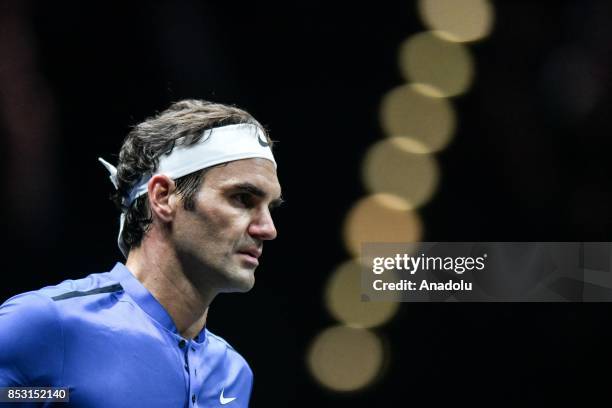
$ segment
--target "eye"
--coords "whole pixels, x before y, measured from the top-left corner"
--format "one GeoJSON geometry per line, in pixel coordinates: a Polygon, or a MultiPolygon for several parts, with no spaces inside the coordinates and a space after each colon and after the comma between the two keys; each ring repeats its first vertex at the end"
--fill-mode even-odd
{"type": "Polygon", "coordinates": [[[238,193],[233,196],[233,199],[243,206],[247,208],[250,208],[254,206],[254,203],[252,195],[247,193],[238,193]]]}

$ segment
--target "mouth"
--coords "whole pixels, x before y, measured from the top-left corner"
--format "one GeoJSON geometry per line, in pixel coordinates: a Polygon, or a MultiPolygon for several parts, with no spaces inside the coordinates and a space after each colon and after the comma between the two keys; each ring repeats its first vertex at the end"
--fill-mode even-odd
{"type": "Polygon", "coordinates": [[[244,261],[255,266],[259,265],[259,263],[258,259],[261,255],[261,250],[256,248],[247,248],[240,250],[237,252],[244,261]]]}

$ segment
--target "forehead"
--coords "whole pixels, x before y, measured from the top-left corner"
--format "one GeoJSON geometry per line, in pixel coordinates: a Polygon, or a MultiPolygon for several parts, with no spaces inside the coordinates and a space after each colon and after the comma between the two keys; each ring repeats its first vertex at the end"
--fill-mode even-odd
{"type": "Polygon", "coordinates": [[[230,162],[223,165],[214,167],[207,172],[204,178],[204,184],[210,187],[221,188],[230,188],[236,185],[247,183],[253,184],[263,190],[268,194],[274,197],[280,196],[281,190],[274,164],[268,160],[260,158],[247,159],[230,162]]]}

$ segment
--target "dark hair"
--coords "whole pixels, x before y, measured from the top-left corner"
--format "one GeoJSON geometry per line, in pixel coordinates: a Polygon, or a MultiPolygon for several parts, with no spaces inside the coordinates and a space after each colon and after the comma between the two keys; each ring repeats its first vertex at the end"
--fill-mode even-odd
{"type": "MultiPolygon", "coordinates": [[[[117,169],[118,188],[112,197],[114,203],[126,215],[121,239],[129,247],[138,247],[152,221],[152,217],[148,204],[148,195],[142,195],[127,208],[124,204],[132,188],[143,179],[153,174],[159,165],[159,157],[163,154],[171,152],[177,139],[184,136],[186,145],[194,144],[200,140],[205,129],[234,124],[249,123],[257,125],[263,129],[269,144],[273,144],[264,128],[247,112],[236,107],[207,101],[190,99],[173,103],[168,109],[135,126],[127,135],[120,151],[117,169]]],[[[182,197],[185,210],[194,210],[194,196],[202,184],[207,168],[176,179],[177,193],[182,197]]]]}

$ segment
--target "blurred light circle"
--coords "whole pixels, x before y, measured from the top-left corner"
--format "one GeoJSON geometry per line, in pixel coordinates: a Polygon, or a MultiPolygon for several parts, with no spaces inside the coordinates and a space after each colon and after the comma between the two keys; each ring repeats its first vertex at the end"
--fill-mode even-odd
{"type": "Polygon", "coordinates": [[[443,39],[431,32],[424,32],[412,36],[403,42],[400,48],[399,59],[402,73],[407,80],[422,85],[416,89],[428,96],[437,97],[446,97],[458,95],[465,92],[471,84],[474,74],[474,66],[469,49],[462,44],[450,42],[443,39]]]}
{"type": "MultiPolygon", "coordinates": [[[[415,211],[398,209],[397,207],[391,207],[386,205],[389,195],[377,195],[368,196],[358,201],[347,215],[343,229],[344,241],[348,251],[356,257],[360,256],[362,243],[389,242],[415,242],[420,241],[422,234],[422,223],[419,216],[415,211]]],[[[399,198],[396,202],[404,202],[399,198]]]]}
{"type": "Polygon", "coordinates": [[[377,201],[383,206],[387,208],[396,210],[403,211],[411,210],[412,208],[411,204],[404,199],[395,195],[386,193],[380,193],[372,196],[373,199],[377,201]]]}
{"type": "Polygon", "coordinates": [[[369,328],[381,325],[389,320],[394,316],[398,309],[399,303],[391,301],[385,302],[380,301],[372,302],[365,302],[361,300],[361,278],[362,268],[361,264],[356,261],[347,261],[339,266],[332,274],[327,284],[325,298],[326,305],[331,314],[338,320],[352,327],[359,328],[369,328]]]}
{"type": "Polygon", "coordinates": [[[427,202],[435,191],[439,178],[439,171],[435,157],[428,154],[418,154],[405,150],[406,141],[401,138],[392,138],[375,143],[367,152],[363,165],[363,177],[366,188],[372,193],[388,193],[402,198],[412,208],[417,208],[427,202]]]}
{"type": "Polygon", "coordinates": [[[489,35],[493,25],[494,15],[494,11],[490,2],[486,0],[419,0],[418,5],[418,11],[425,25],[433,30],[437,30],[440,36],[450,41],[461,42],[467,42],[481,39],[489,35]]]}
{"type": "Polygon", "coordinates": [[[397,87],[386,94],[382,100],[380,116],[382,126],[386,135],[390,137],[400,137],[410,140],[403,149],[417,153],[429,153],[441,150],[448,144],[454,131],[456,124],[455,112],[450,102],[446,99],[428,97],[419,91],[419,85],[414,84],[397,87]],[[412,144],[411,148],[408,144],[412,144]]]}
{"type": "Polygon", "coordinates": [[[336,391],[353,391],[364,387],[372,383],[381,372],[384,359],[384,351],[381,340],[373,333],[368,330],[337,326],[325,330],[316,337],[312,343],[307,356],[307,361],[310,372],[319,383],[326,387],[336,391]]]}

